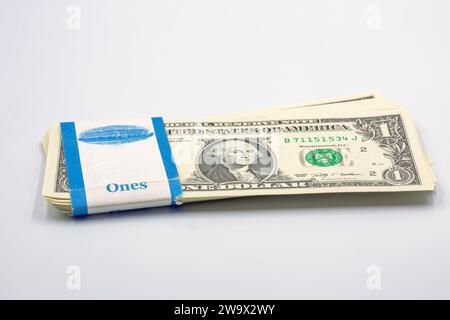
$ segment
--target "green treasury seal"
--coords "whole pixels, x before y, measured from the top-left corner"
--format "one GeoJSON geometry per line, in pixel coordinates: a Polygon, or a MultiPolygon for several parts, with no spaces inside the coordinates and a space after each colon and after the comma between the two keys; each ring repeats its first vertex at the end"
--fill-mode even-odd
{"type": "Polygon", "coordinates": [[[338,164],[342,162],[342,155],[337,151],[330,149],[317,149],[310,151],[306,156],[306,161],[315,166],[324,167],[333,166],[338,164]]]}

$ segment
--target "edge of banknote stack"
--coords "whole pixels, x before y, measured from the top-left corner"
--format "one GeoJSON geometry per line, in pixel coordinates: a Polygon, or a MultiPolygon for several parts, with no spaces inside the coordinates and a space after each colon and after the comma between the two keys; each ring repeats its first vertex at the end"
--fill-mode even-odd
{"type": "MultiPolygon", "coordinates": [[[[435,189],[436,179],[432,169],[432,165],[421,144],[410,114],[406,108],[374,92],[370,92],[347,97],[310,102],[299,105],[261,109],[255,111],[189,120],[165,120],[164,125],[182,188],[180,203],[253,196],[292,195],[320,193],[394,192],[431,191],[435,189]]],[[[61,138],[61,125],[57,123],[49,128],[43,139],[43,146],[46,156],[45,174],[42,192],[47,201],[58,209],[69,214],[74,213],[61,138]]]]}

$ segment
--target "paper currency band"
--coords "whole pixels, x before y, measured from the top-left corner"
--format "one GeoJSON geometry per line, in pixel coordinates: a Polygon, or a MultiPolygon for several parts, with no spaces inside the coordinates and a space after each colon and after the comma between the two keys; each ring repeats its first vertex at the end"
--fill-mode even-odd
{"type": "Polygon", "coordinates": [[[86,195],[84,181],[82,171],[75,126],[75,122],[65,122],[61,124],[61,135],[66,163],[66,170],[69,183],[71,199],[72,213],[73,216],[83,216],[88,214],[86,195]]]}
{"type": "Polygon", "coordinates": [[[161,154],[167,177],[171,194],[171,204],[174,205],[176,204],[176,199],[182,192],[182,190],[177,169],[173,159],[171,150],[167,135],[165,129],[163,119],[160,117],[153,117],[152,121],[159,148],[161,154]]]}
{"type": "MultiPolygon", "coordinates": [[[[86,216],[89,212],[87,201],[85,186],[78,145],[76,127],[74,122],[64,122],[60,124],[62,141],[66,162],[66,168],[70,191],[72,212],[72,216],[86,216]]],[[[182,190],[177,169],[173,159],[171,149],[165,129],[163,120],[160,116],[151,118],[158,146],[163,163],[170,191],[171,199],[171,205],[177,204],[177,198],[181,195],[182,190]]]]}

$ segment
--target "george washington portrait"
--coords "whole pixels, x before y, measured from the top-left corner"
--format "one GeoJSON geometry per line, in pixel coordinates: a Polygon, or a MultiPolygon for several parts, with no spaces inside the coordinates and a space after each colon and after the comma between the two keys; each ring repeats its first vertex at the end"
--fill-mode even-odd
{"type": "Polygon", "coordinates": [[[210,181],[217,183],[239,182],[258,183],[266,179],[274,173],[276,161],[271,151],[260,143],[252,140],[245,139],[227,139],[223,140],[216,140],[206,145],[201,151],[198,160],[198,168],[202,175],[210,181]]]}

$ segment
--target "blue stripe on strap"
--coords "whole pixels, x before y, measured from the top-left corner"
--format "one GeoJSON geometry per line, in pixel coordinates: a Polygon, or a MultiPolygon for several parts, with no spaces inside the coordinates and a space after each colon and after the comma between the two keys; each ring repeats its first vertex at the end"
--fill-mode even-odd
{"type": "Polygon", "coordinates": [[[182,194],[182,190],[177,169],[173,159],[170,146],[165,129],[163,119],[160,117],[153,117],[152,121],[155,132],[156,137],[165,169],[167,177],[169,184],[171,195],[171,204],[174,205],[176,198],[182,194]]]}
{"type": "Polygon", "coordinates": [[[66,165],[66,170],[68,178],[71,198],[72,214],[74,216],[84,216],[88,214],[88,210],[83,176],[82,172],[79,152],[75,127],[75,122],[65,122],[60,124],[62,141],[65,155],[66,165]]]}

